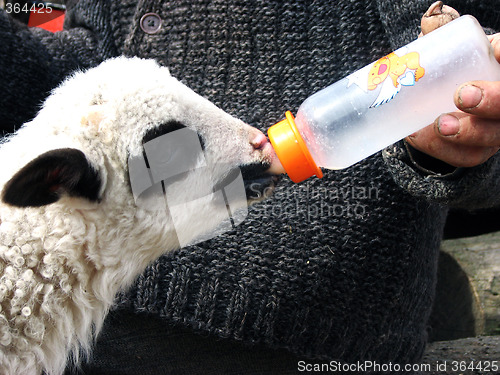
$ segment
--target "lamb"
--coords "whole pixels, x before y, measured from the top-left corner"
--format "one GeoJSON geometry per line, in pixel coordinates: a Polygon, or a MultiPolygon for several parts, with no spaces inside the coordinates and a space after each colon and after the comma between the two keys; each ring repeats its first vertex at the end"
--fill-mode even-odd
{"type": "MultiPolygon", "coordinates": [[[[168,69],[150,60],[120,57],[106,61],[97,67],[75,74],[53,91],[36,117],[4,142],[0,148],[1,169],[0,176],[0,373],[5,375],[62,374],[70,357],[77,362],[83,354],[88,353],[117,292],[128,287],[147,265],[161,255],[193,241],[216,228],[229,209],[247,207],[247,199],[252,202],[268,195],[275,183],[279,164],[265,136],[259,131],[234,118],[193,92],[170,75],[168,69]],[[167,209],[158,209],[158,202],[147,186],[140,189],[141,181],[132,179],[132,170],[141,172],[137,166],[150,167],[145,160],[145,148],[150,141],[187,129],[199,139],[199,151],[186,159],[181,147],[176,147],[181,156],[169,155],[170,160],[184,160],[181,173],[154,185],[177,207],[175,222],[167,209]],[[231,206],[209,194],[226,182],[235,180],[235,171],[241,171],[246,190],[260,193],[244,199],[231,198],[231,206]],[[200,199],[202,204],[194,206],[187,203],[200,199]],[[209,215],[212,220],[198,219],[209,215]]],[[[172,167],[168,160],[159,161],[172,167]]]]}

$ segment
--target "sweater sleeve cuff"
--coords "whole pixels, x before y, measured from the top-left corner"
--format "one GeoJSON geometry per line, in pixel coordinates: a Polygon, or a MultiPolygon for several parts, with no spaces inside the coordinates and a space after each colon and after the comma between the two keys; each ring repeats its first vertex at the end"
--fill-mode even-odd
{"type": "Polygon", "coordinates": [[[438,177],[454,178],[458,176],[463,172],[463,168],[455,167],[420,151],[411,146],[405,139],[403,142],[408,158],[408,164],[412,166],[423,175],[426,175],[438,177]]]}
{"type": "Polygon", "coordinates": [[[498,206],[500,202],[500,155],[498,154],[479,166],[471,168],[452,168],[445,170],[433,170],[419,164],[419,160],[412,153],[403,140],[386,148],[382,153],[387,166],[396,183],[412,195],[453,207],[468,209],[477,209],[498,206]]]}

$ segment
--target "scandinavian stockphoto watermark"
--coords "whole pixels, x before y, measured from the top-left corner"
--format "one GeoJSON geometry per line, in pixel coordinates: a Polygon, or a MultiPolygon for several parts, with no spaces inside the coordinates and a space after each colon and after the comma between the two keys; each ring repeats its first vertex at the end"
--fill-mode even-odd
{"type": "MultiPolygon", "coordinates": [[[[352,219],[360,219],[367,215],[368,205],[368,201],[380,200],[380,189],[377,185],[370,183],[366,185],[347,184],[344,186],[331,186],[321,184],[316,186],[307,182],[283,189],[275,191],[273,197],[275,204],[256,206],[253,211],[258,215],[262,215],[266,217],[274,217],[293,216],[303,218],[307,223],[323,217],[342,217],[352,219]]],[[[259,195],[257,188],[254,191],[251,186],[250,190],[253,191],[255,196],[259,195]]]]}
{"type": "Polygon", "coordinates": [[[246,193],[242,175],[240,169],[221,164],[212,164],[205,154],[197,133],[187,127],[159,136],[145,143],[143,155],[128,158],[130,183],[136,204],[148,210],[165,215],[166,220],[172,220],[181,247],[192,245],[212,238],[231,230],[244,221],[248,214],[248,207],[241,204],[246,201],[246,193]],[[193,228],[197,225],[207,226],[211,222],[214,229],[199,237],[192,239],[193,228]],[[213,176],[216,170],[228,171],[220,182],[221,176],[213,176]],[[187,218],[186,212],[197,214],[187,218]],[[223,209],[212,209],[218,207],[223,209]]]}

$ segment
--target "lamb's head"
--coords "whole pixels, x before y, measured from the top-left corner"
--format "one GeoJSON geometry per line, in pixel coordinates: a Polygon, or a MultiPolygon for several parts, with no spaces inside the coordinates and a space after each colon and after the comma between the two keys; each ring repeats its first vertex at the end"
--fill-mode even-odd
{"type": "MultiPolygon", "coordinates": [[[[134,58],[117,58],[105,62],[93,69],[75,74],[53,92],[36,118],[21,129],[3,148],[3,158],[13,152],[20,164],[13,162],[11,170],[4,171],[1,176],[4,184],[2,199],[6,204],[22,207],[39,207],[55,204],[74,208],[84,213],[109,217],[119,234],[119,225],[135,225],[136,233],[158,229],[157,237],[165,235],[166,245],[156,238],[163,250],[196,241],[206,233],[213,234],[223,221],[233,225],[243,217],[248,203],[261,199],[270,193],[275,182],[279,164],[270,144],[260,131],[229,115],[173,78],[166,67],[161,67],[153,61],[134,58]],[[243,209],[243,216],[236,213],[236,209],[243,209]]],[[[123,230],[132,233],[130,228],[124,226],[123,230]]]]}
{"type": "Polygon", "coordinates": [[[248,200],[259,199],[269,193],[276,179],[272,172],[280,170],[278,161],[264,135],[259,131],[230,116],[171,77],[168,71],[150,60],[116,58],[86,72],[79,72],[59,86],[46,101],[39,114],[0,146],[0,277],[0,373],[5,374],[37,373],[58,374],[63,373],[68,351],[78,352],[78,345],[87,348],[92,333],[99,328],[117,291],[128,286],[147,264],[165,252],[199,240],[200,236],[217,234],[216,227],[224,222],[226,227],[237,224],[243,216],[236,213],[237,208],[246,209],[248,200]],[[255,195],[247,198],[245,190],[255,195]]]}

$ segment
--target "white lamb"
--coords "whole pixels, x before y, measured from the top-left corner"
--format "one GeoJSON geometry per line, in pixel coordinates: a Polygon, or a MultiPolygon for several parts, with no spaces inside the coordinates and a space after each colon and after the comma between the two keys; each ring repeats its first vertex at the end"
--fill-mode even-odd
{"type": "MultiPolygon", "coordinates": [[[[129,177],[129,160],[143,160],[145,141],[181,129],[192,129],[199,138],[203,154],[191,160],[190,171],[179,175],[170,182],[163,182],[162,189],[174,197],[181,197],[180,203],[198,199],[206,181],[194,172],[197,168],[209,169],[210,189],[224,182],[240,166],[247,185],[258,178],[260,191],[269,191],[276,179],[267,169],[279,164],[265,136],[259,131],[230,116],[171,77],[167,69],[150,60],[116,58],[86,72],[76,73],[53,92],[35,119],[23,127],[0,146],[0,188],[1,192],[0,215],[0,375],[62,374],[70,355],[77,361],[80,352],[87,353],[118,290],[126,288],[149,263],[161,255],[180,247],[172,219],[165,211],[136,203],[129,177]]],[[[193,240],[216,227],[229,208],[217,200],[205,197],[204,207],[214,220],[198,220],[200,206],[194,211],[188,203],[175,221],[193,240]]],[[[231,202],[231,211],[236,205],[246,207],[247,201],[231,202]]],[[[266,195],[258,193],[256,199],[266,195]]],[[[250,191],[258,191],[254,185],[250,191]]]]}

